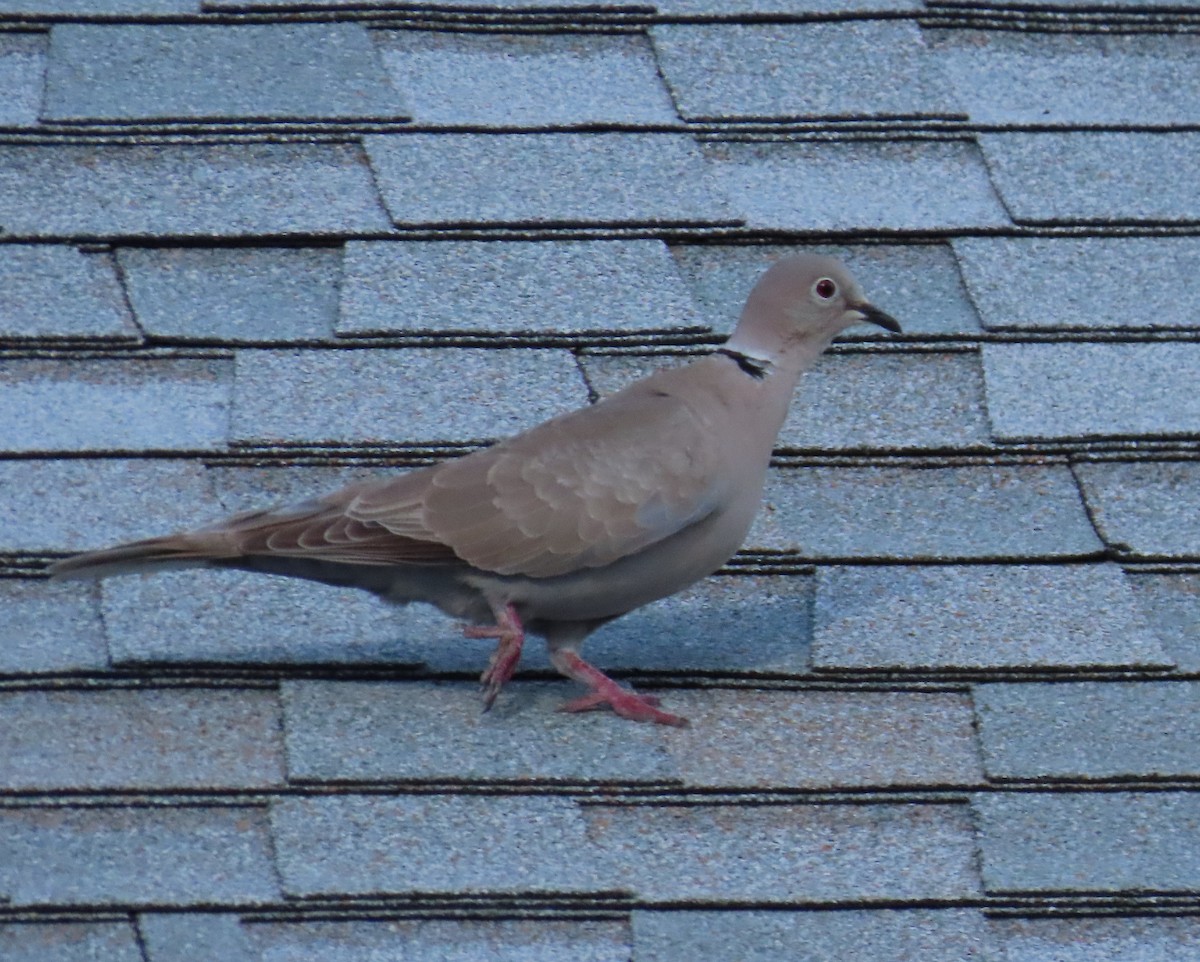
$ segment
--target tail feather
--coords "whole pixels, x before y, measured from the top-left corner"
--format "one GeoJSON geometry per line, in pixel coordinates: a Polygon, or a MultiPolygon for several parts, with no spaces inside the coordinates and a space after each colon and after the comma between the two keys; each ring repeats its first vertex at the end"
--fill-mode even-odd
{"type": "Polygon", "coordinates": [[[189,532],[147,539],[72,556],[53,563],[48,569],[50,576],[57,580],[107,577],[111,575],[141,571],[204,566],[209,561],[234,557],[239,554],[225,539],[201,532],[189,532]]]}

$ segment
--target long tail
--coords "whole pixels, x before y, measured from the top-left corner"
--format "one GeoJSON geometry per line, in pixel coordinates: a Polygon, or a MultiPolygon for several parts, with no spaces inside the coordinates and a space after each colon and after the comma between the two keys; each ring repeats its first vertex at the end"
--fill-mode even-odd
{"type": "Polygon", "coordinates": [[[180,533],[137,541],[109,548],[75,555],[55,562],[47,570],[55,580],[95,578],[131,572],[204,566],[207,562],[238,557],[240,553],[228,538],[223,538],[218,534],[200,531],[180,533]]]}

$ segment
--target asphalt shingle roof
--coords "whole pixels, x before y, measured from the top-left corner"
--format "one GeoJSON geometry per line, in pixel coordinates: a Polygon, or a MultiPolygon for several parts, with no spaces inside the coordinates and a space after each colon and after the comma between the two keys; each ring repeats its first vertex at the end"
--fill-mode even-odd
{"type": "Polygon", "coordinates": [[[453,959],[457,962],[703,962],[710,960],[1163,960],[1194,957],[1200,944],[1200,469],[1197,103],[1200,9],[1192,0],[853,0],[477,0],[409,5],[387,0],[0,0],[0,652],[0,958],[17,962],[453,959]],[[800,385],[748,544],[717,576],[599,630],[589,656],[693,720],[686,731],[552,711],[569,691],[536,644],[492,712],[480,715],[475,682],[490,648],[429,608],[394,609],[354,591],[216,570],[51,585],[41,570],[61,554],[175,529],[462,453],[707,349],[733,325],[752,281],[772,260],[802,249],[839,255],[906,332],[851,331],[800,385]]]}

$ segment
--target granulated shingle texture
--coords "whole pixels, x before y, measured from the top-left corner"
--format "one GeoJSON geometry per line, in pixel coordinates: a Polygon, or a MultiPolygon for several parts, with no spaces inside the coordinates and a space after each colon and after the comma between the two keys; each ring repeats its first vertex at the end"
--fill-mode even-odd
{"type": "Polygon", "coordinates": [[[1194,793],[1166,791],[1162,792],[1000,793],[977,796],[974,805],[979,819],[983,879],[988,892],[1166,892],[1194,890],[1200,873],[1200,855],[1191,841],[1200,824],[1200,808],[1194,793]]]}
{"type": "Polygon", "coordinates": [[[497,350],[411,348],[402,350],[308,352],[244,351],[237,355],[232,437],[240,443],[377,443],[471,441],[504,437],[587,401],[586,389],[570,354],[565,351],[497,350]]]}
{"type": "Polygon", "coordinates": [[[978,686],[975,695],[985,767],[992,778],[1034,778],[1047,775],[1069,778],[1167,777],[1189,773],[1197,769],[1196,747],[1200,726],[1200,691],[1194,683],[1168,681],[1124,683],[1003,684],[978,686]]]}
{"type": "Polygon", "coordinates": [[[203,467],[195,461],[141,460],[30,459],[26,460],[0,460],[0,489],[23,492],[27,497],[20,500],[0,499],[0,536],[8,551],[87,550],[161,531],[179,529],[201,515],[215,516],[220,510],[203,467]]]}
{"type": "Polygon", "coordinates": [[[738,216],[712,178],[692,137],[681,135],[633,133],[468,135],[467,134],[414,134],[366,137],[366,149],[391,218],[400,226],[470,226],[474,225],[603,226],[691,224],[736,224],[738,216]]]}
{"type": "Polygon", "coordinates": [[[990,420],[996,437],[1003,440],[1042,438],[1134,436],[1186,436],[1200,432],[1200,398],[1193,389],[1200,377],[1200,343],[1170,342],[1145,344],[987,344],[982,351],[990,420]]]}
{"type": "Polygon", "coordinates": [[[1200,466],[1195,462],[1146,461],[1141,463],[1103,462],[1079,464],[1074,468],[1098,531],[1105,541],[1122,552],[1140,556],[1191,558],[1200,557],[1200,466]]]}
{"type": "Polygon", "coordinates": [[[125,921],[89,922],[65,922],[0,924],[0,953],[7,962],[93,962],[97,959],[103,959],[107,962],[145,962],[138,943],[137,934],[132,923],[125,921]]]}
{"type": "Polygon", "coordinates": [[[611,891],[619,887],[614,877],[602,871],[585,834],[585,823],[574,801],[567,798],[409,795],[391,797],[353,796],[282,799],[272,806],[272,824],[283,888],[292,897],[345,894],[473,892],[490,893],[611,891]],[[398,836],[396,825],[421,826],[420,831],[398,836]]]}
{"type": "Polygon", "coordinates": [[[782,952],[797,962],[858,962],[866,945],[886,947],[887,958],[903,962],[958,962],[991,958],[991,942],[983,914],[971,909],[852,910],[788,912],[743,910],[707,911],[635,911],[633,923],[639,962],[719,962],[733,957],[746,962],[774,962],[782,952]]]}
{"type": "Polygon", "coordinates": [[[161,145],[0,145],[0,220],[9,238],[54,238],[63,236],[234,237],[268,234],[309,236],[389,229],[360,147],[346,144],[254,143],[199,145],[181,143],[161,145]]]}
{"type": "Polygon", "coordinates": [[[820,570],[814,616],[814,666],[818,668],[896,669],[1123,666],[1132,665],[1168,667],[1174,662],[1141,621],[1125,577],[1115,565],[1095,564],[1074,566],[1044,566],[828,567],[820,570]]]}
{"type": "Polygon", "coordinates": [[[68,245],[7,245],[0,248],[0,286],[5,292],[4,310],[0,314],[0,333],[13,338],[73,338],[78,337],[134,340],[139,334],[131,322],[111,256],[106,254],[85,253],[68,245]]]}
{"type": "Polygon", "coordinates": [[[575,962],[627,962],[630,956],[629,924],[619,921],[539,919],[434,919],[323,921],[288,923],[261,923],[247,926],[247,936],[264,958],[280,957],[299,962],[361,962],[408,957],[452,960],[456,962],[556,962],[568,958],[575,962]]]}
{"type": "Polygon", "coordinates": [[[53,27],[48,58],[44,118],[58,120],[308,119],[397,119],[406,115],[402,102],[388,82],[366,30],[359,24],[66,24],[53,27]]]}
{"type": "Polygon", "coordinates": [[[703,325],[667,248],[657,240],[528,242],[350,242],[346,247],[338,333],[344,335],[429,332],[485,334],[503,332],[557,335],[575,332],[632,332],[695,329],[703,325]]]}
{"type": "Polygon", "coordinates": [[[291,248],[124,248],[118,249],[117,256],[139,327],[154,337],[202,341],[258,342],[331,339],[338,316],[338,297],[341,257],[337,249],[291,248]]]}
{"type": "Polygon", "coordinates": [[[857,902],[880,898],[885,891],[906,899],[968,898],[977,893],[972,832],[964,805],[782,805],[744,806],[721,804],[689,806],[584,806],[589,835],[611,873],[647,901],[773,905],[819,902],[857,902]]]}
{"type": "Polygon", "coordinates": [[[1078,124],[1145,125],[1197,122],[1200,110],[1186,92],[1200,81],[1197,39],[1193,36],[1148,36],[1069,32],[957,31],[933,32],[934,59],[943,69],[972,119],[983,124],[1052,126],[1078,124]]]}
{"type": "Polygon", "coordinates": [[[902,21],[851,21],[832,23],[766,24],[663,24],[650,28],[659,61],[681,115],[688,120],[941,115],[961,113],[947,84],[927,52],[916,24],[902,21]]]}
{"type": "Polygon", "coordinates": [[[802,142],[753,144],[710,143],[704,152],[733,206],[753,229],[805,232],[906,231],[943,231],[968,226],[984,228],[1009,225],[1010,220],[992,186],[984,160],[975,144],[961,141],[888,143],[875,141],[819,143],[802,142]]]}
{"type": "Polygon", "coordinates": [[[0,33],[0,89],[5,90],[5,97],[0,102],[0,125],[17,127],[34,126],[37,122],[42,90],[47,45],[47,37],[38,34],[0,33]]]}
{"type": "Polygon", "coordinates": [[[1200,176],[1189,160],[1200,146],[1200,134],[1190,132],[1154,133],[1082,131],[1067,133],[1012,133],[980,135],[979,140],[997,189],[1016,222],[1031,224],[1130,222],[1137,223],[1193,223],[1200,219],[1200,176]]]}
{"type": "Polygon", "coordinates": [[[104,669],[108,665],[99,607],[97,586],[85,583],[48,584],[40,581],[4,579],[0,581],[0,604],[6,615],[0,622],[0,671],[23,674],[104,669]]]}
{"type": "Polygon", "coordinates": [[[17,359],[0,361],[0,403],[10,416],[0,421],[0,445],[7,450],[31,452],[78,451],[197,450],[223,448],[228,442],[232,363],[229,359],[162,359],[142,361],[104,360],[66,362],[56,359],[17,359]]]}
{"type": "Polygon", "coordinates": [[[951,244],[985,328],[992,330],[1098,330],[1195,328],[1199,323],[1190,306],[1200,295],[1200,240],[1190,236],[1164,237],[955,238],[951,244]],[[1064,280],[1084,268],[1089,278],[1088,284],[1064,284],[1064,280]]]}
{"type": "Polygon", "coordinates": [[[463,33],[416,30],[375,31],[374,36],[383,61],[397,89],[403,91],[416,123],[521,128],[549,125],[628,124],[675,125],[680,121],[657,69],[654,54],[646,38],[637,34],[463,33]]]}
{"type": "Polygon", "coordinates": [[[0,893],[7,894],[13,905],[177,904],[181,906],[230,901],[252,904],[278,900],[279,894],[273,874],[265,811],[245,806],[162,807],[154,806],[85,807],[8,808],[0,813],[0,893]]]}
{"type": "Polygon", "coordinates": [[[1103,547],[1089,522],[1070,471],[1065,465],[1000,466],[911,469],[899,467],[820,467],[774,470],[768,476],[764,507],[747,538],[747,548],[794,553],[805,558],[827,561],[843,559],[916,560],[1067,558],[1094,555],[1103,547]],[[1025,520],[1019,527],[1007,522],[1014,516],[1025,520]]]}

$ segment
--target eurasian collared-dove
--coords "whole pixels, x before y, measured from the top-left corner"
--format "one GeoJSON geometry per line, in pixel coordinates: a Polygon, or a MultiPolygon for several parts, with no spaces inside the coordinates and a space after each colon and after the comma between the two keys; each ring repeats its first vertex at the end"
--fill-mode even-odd
{"type": "Polygon", "coordinates": [[[796,382],[841,331],[865,320],[899,333],[897,321],[868,303],[845,267],[828,258],[802,254],[774,264],[753,288],[734,333],[722,348],[685,366],[659,371],[586,408],[561,415],[497,445],[441,464],[358,484],[301,504],[244,513],[199,529],[73,556],[51,566],[54,577],[95,577],[151,567],[210,566],[236,568],[363,588],[399,605],[420,600],[471,623],[466,635],[499,639],[482,679],[487,708],[517,668],[526,631],[545,636],[555,669],[590,688],[590,693],[561,707],[569,712],[609,706],[621,717],[681,726],[686,720],[657,708],[658,700],[621,686],[579,656],[582,641],[599,626],[636,608],[674,593],[721,567],[740,546],[758,509],[774,441],[784,421],[796,382]]]}

